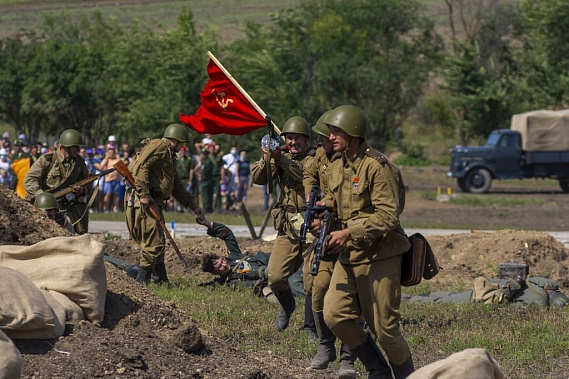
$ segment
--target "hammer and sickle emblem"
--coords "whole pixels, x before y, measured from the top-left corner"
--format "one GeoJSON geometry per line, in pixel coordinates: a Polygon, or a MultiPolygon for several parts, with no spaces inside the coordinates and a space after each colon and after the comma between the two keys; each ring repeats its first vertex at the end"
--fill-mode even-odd
{"type": "Polygon", "coordinates": [[[227,108],[229,104],[229,103],[233,103],[235,101],[233,99],[227,98],[225,96],[225,92],[221,92],[215,93],[214,91],[214,95],[216,99],[216,102],[221,106],[224,111],[227,111],[226,107],[227,108]]]}

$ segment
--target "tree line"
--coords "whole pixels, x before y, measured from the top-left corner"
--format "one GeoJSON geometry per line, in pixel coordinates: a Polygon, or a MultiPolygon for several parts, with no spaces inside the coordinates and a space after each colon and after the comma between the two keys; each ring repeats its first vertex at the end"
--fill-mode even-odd
{"type": "MultiPolygon", "coordinates": [[[[0,119],[35,141],[42,136],[56,136],[65,128],[74,128],[85,134],[88,144],[99,144],[110,134],[118,135],[121,140],[136,143],[143,137],[158,137],[167,125],[178,120],[178,113],[191,114],[200,106],[199,94],[207,80],[207,51],[211,50],[262,108],[281,126],[292,115],[300,115],[312,123],[326,110],[344,103],[358,105],[367,113],[371,129],[368,137],[374,145],[381,146],[393,138],[393,132],[412,116],[429,131],[455,136],[458,144],[485,135],[493,129],[508,126],[512,114],[535,109],[566,107],[568,97],[569,5],[565,0],[535,1],[470,1],[479,8],[469,9],[467,0],[446,0],[452,35],[445,44],[421,3],[414,0],[302,0],[296,7],[276,13],[270,26],[247,23],[244,38],[222,45],[214,30],[197,33],[191,11],[181,8],[175,29],[161,30],[138,23],[125,26],[96,12],[91,17],[75,20],[62,16],[47,17],[40,29],[28,30],[0,41],[0,119]]],[[[241,147],[257,148],[263,131],[257,131],[241,142],[241,147]]],[[[230,145],[230,136],[219,136],[216,140],[230,145]]]]}

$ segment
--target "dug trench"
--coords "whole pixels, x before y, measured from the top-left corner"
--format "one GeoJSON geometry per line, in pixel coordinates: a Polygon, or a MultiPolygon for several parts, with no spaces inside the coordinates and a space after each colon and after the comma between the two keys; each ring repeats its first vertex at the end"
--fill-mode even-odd
{"type": "MultiPolygon", "coordinates": [[[[205,330],[199,322],[178,309],[174,303],[163,301],[110,264],[106,264],[108,289],[103,324],[99,326],[86,322],[67,326],[66,333],[58,339],[49,341],[27,340],[15,341],[23,357],[23,378],[90,378],[97,377],[152,378],[319,378],[334,377],[335,373],[330,369],[320,372],[308,371],[309,357],[288,360],[274,359],[269,352],[246,351],[233,343],[220,338],[212,331],[205,330]]],[[[546,233],[529,231],[504,230],[493,233],[478,232],[445,236],[432,236],[428,239],[443,270],[431,281],[432,286],[442,288],[461,282],[467,283],[479,275],[491,277],[496,275],[496,268],[500,262],[527,262],[533,275],[545,275],[559,282],[564,290],[569,288],[568,251],[562,244],[546,233]]],[[[51,237],[66,235],[65,231],[52,221],[44,218],[30,205],[8,190],[0,187],[0,245],[30,245],[51,237]]],[[[186,269],[172,251],[167,251],[166,264],[170,275],[188,276],[200,274],[201,256],[209,252],[220,254],[226,252],[223,243],[205,235],[204,229],[204,237],[179,239],[179,246],[191,269],[186,269]]],[[[130,240],[109,239],[101,235],[94,237],[104,244],[106,254],[130,263],[138,263],[138,249],[130,240]]],[[[247,254],[271,250],[271,243],[243,238],[238,239],[243,252],[247,254]]],[[[433,361],[427,357],[417,357],[419,361],[433,361]]]]}

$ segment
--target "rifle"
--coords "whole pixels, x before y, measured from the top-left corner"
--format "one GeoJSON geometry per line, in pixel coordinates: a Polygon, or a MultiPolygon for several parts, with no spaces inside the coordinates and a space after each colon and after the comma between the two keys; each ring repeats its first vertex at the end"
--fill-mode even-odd
{"type": "Polygon", "coordinates": [[[273,139],[275,138],[275,129],[271,120],[271,116],[268,115],[264,117],[267,122],[267,127],[269,131],[268,137],[269,135],[268,146],[267,159],[265,165],[267,168],[267,192],[270,196],[273,192],[273,174],[271,170],[271,155],[270,151],[272,150],[273,139]]]}
{"type": "Polygon", "coordinates": [[[301,252],[306,241],[307,233],[310,226],[316,217],[324,211],[331,212],[333,211],[333,207],[315,205],[320,192],[320,188],[318,186],[314,186],[311,190],[308,201],[306,207],[305,217],[300,229],[299,245],[301,252]]]}
{"type": "MultiPolygon", "coordinates": [[[[186,268],[190,268],[183,257],[178,247],[169,231],[167,229],[158,212],[151,202],[148,206],[151,215],[158,223],[160,227],[170,242],[174,250],[186,268]]],[[[133,188],[136,188],[134,177],[126,165],[123,161],[119,161],[115,166],[116,169],[125,179],[133,188]]]]}
{"type": "Polygon", "coordinates": [[[311,271],[311,276],[316,276],[318,272],[320,264],[326,248],[331,227],[333,220],[334,211],[326,211],[322,223],[319,236],[316,242],[314,250],[314,257],[312,262],[311,271]]]}
{"type": "Polygon", "coordinates": [[[117,163],[111,168],[94,175],[90,176],[56,192],[53,194],[58,201],[64,197],[67,201],[71,202],[75,196],[72,192],[73,190],[72,186],[83,186],[87,184],[91,183],[108,174],[116,170],[117,163]]]}

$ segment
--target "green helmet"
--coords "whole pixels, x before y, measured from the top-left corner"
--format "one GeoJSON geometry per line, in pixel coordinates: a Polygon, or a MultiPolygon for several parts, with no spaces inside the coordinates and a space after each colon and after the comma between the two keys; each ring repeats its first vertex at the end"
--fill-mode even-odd
{"type": "Polygon", "coordinates": [[[365,138],[367,124],[366,117],[362,110],[352,105],[341,105],[331,111],[323,122],[328,125],[336,127],[346,132],[349,136],[356,137],[365,138]]]}
{"type": "Polygon", "coordinates": [[[286,121],[283,127],[281,134],[293,133],[306,135],[310,138],[311,137],[309,124],[304,118],[297,116],[293,116],[286,121]]]}
{"type": "Polygon", "coordinates": [[[317,122],[312,128],[312,131],[324,137],[329,138],[330,134],[330,130],[325,121],[329,116],[332,110],[328,110],[330,111],[327,111],[323,114],[321,116],[317,122]]]}
{"type": "Polygon", "coordinates": [[[64,146],[65,147],[78,146],[83,145],[83,138],[81,134],[76,130],[72,129],[68,129],[64,131],[63,131],[60,137],[59,141],[60,145],[64,146]]]}
{"type": "Polygon", "coordinates": [[[37,196],[34,202],[34,206],[39,209],[43,209],[47,210],[54,209],[58,209],[58,205],[57,201],[55,197],[52,193],[47,192],[43,192],[37,196]]]}
{"type": "Polygon", "coordinates": [[[170,124],[166,129],[163,136],[164,138],[168,138],[176,140],[182,142],[188,142],[189,140],[188,130],[185,126],[178,124],[170,124]]]}

